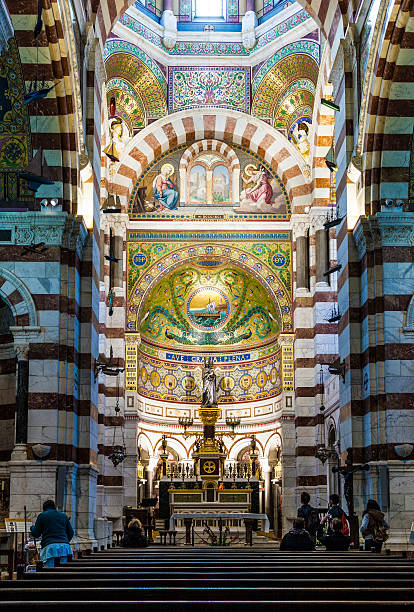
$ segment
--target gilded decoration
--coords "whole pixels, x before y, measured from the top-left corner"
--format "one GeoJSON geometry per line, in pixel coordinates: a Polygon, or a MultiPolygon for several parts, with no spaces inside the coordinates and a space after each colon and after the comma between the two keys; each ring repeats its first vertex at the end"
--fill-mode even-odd
{"type": "Polygon", "coordinates": [[[221,220],[289,220],[291,209],[289,198],[283,183],[268,163],[242,146],[233,144],[232,149],[238,162],[217,151],[205,150],[194,156],[189,163],[184,163],[189,145],[179,145],[150,163],[144,173],[140,175],[131,195],[128,210],[131,219],[138,220],[156,219],[161,220],[175,219],[184,221],[221,220]],[[161,177],[168,166],[169,173],[162,182],[161,177]]]}
{"type": "Polygon", "coordinates": [[[290,232],[250,234],[193,233],[189,234],[130,232],[128,238],[128,280],[127,331],[139,332],[157,346],[214,346],[221,350],[239,346],[259,346],[271,342],[280,331],[292,331],[291,292],[291,255],[290,232]]]}
{"type": "Polygon", "coordinates": [[[294,55],[288,55],[272,66],[262,75],[263,68],[260,69],[259,73],[255,78],[256,86],[252,103],[251,114],[268,121],[277,128],[286,130],[286,135],[294,121],[303,116],[312,117],[315,87],[317,82],[319,69],[317,61],[306,53],[298,53],[294,55]],[[257,77],[261,76],[259,84],[257,77]]]}
{"type": "Polygon", "coordinates": [[[27,107],[23,102],[25,93],[24,82],[19,54],[15,39],[11,38],[8,42],[8,48],[0,55],[0,97],[1,101],[0,112],[0,170],[2,177],[0,181],[0,200],[23,200],[32,199],[32,193],[25,189],[17,177],[17,172],[25,168],[28,164],[32,155],[30,140],[30,128],[27,107]]]}
{"type": "Polygon", "coordinates": [[[151,59],[153,71],[149,68],[148,63],[145,63],[141,57],[125,51],[126,52],[119,52],[109,55],[105,62],[105,68],[108,80],[117,79],[128,82],[132,88],[136,91],[144,106],[146,115],[153,117],[162,117],[168,114],[166,99],[166,84],[164,75],[156,64],[151,59]]]}
{"type": "Polygon", "coordinates": [[[141,309],[140,329],[141,337],[158,345],[177,346],[213,346],[217,345],[240,346],[261,345],[273,340],[280,331],[279,315],[269,295],[258,280],[242,270],[219,259],[191,263],[191,268],[186,264],[161,279],[147,295],[141,309]]]}
{"type": "Polygon", "coordinates": [[[250,68],[246,67],[169,67],[169,109],[171,113],[187,109],[204,107],[227,108],[244,112],[250,112],[250,68]]]}
{"type": "Polygon", "coordinates": [[[107,101],[107,106],[109,109],[111,97],[115,97],[116,111],[118,116],[122,118],[127,125],[132,135],[134,129],[141,129],[145,127],[145,107],[138,93],[126,79],[116,78],[112,78],[106,83],[107,101]]]}
{"type": "MultiPolygon", "coordinates": [[[[141,396],[150,399],[168,402],[176,402],[200,406],[202,396],[201,363],[185,363],[178,361],[168,361],[149,355],[149,347],[144,345],[139,352],[139,367],[135,374],[135,383],[134,387],[141,396]]],[[[233,363],[217,363],[216,367],[217,377],[217,399],[219,405],[232,404],[236,402],[250,402],[268,399],[278,396],[281,392],[283,381],[281,355],[279,345],[272,345],[273,352],[270,356],[258,359],[233,363]]]]}

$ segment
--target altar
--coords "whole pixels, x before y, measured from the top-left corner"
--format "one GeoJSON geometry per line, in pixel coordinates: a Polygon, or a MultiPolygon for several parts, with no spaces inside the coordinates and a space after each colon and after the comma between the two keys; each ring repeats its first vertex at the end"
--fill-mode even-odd
{"type": "Polygon", "coordinates": [[[172,530],[184,523],[184,519],[192,519],[196,527],[201,527],[205,524],[215,527],[219,527],[219,519],[224,526],[241,526],[241,521],[250,520],[262,520],[262,530],[265,534],[269,532],[270,524],[269,520],[266,514],[245,512],[247,513],[238,513],[210,512],[206,511],[206,512],[182,513],[175,513],[170,516],[169,529],[172,530]]]}
{"type": "Polygon", "coordinates": [[[187,423],[184,435],[196,437],[192,454],[193,464],[192,470],[181,470],[180,474],[172,473],[168,477],[166,468],[167,448],[166,436],[163,436],[161,458],[163,462],[162,469],[163,475],[159,482],[159,518],[169,523],[169,529],[185,534],[186,544],[194,542],[194,537],[204,540],[196,528],[203,528],[208,531],[218,528],[221,542],[222,530],[231,538],[240,536],[239,529],[246,529],[246,542],[251,543],[253,530],[257,530],[257,521],[262,520],[264,533],[269,531],[269,520],[266,514],[259,514],[259,484],[255,435],[251,435],[250,452],[250,464],[241,471],[234,468],[224,468],[228,453],[223,441],[223,435],[232,436],[233,431],[216,433],[216,423],[220,415],[220,408],[217,403],[216,380],[212,359],[205,359],[203,374],[203,400],[198,412],[203,425],[203,432],[187,430],[187,423]]]}

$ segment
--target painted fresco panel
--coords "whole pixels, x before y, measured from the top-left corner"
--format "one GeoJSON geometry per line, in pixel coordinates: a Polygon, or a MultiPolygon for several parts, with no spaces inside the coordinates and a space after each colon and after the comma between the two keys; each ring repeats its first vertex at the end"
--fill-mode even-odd
{"type": "Polygon", "coordinates": [[[150,219],[165,221],[172,219],[186,221],[201,220],[227,220],[231,221],[246,220],[257,222],[262,221],[289,220],[291,208],[285,187],[279,177],[267,163],[241,146],[233,144],[233,149],[237,156],[240,164],[239,187],[239,200],[234,202],[228,166],[219,163],[221,158],[214,152],[206,152],[198,157],[193,167],[188,169],[184,177],[180,176],[180,163],[182,156],[188,145],[180,145],[149,165],[145,173],[141,175],[132,192],[128,210],[131,219],[144,221],[150,219]],[[166,209],[154,193],[154,181],[166,166],[171,166],[173,170],[170,179],[180,194],[173,208],[166,209]],[[269,183],[271,191],[258,193],[252,197],[242,197],[244,190],[250,190],[255,184],[259,187],[260,180],[269,183]],[[264,173],[267,177],[259,180],[259,173],[264,173]],[[205,168],[212,167],[212,173],[207,174],[205,168]],[[211,200],[206,199],[209,191],[211,200]],[[207,165],[207,157],[211,158],[207,165]]]}

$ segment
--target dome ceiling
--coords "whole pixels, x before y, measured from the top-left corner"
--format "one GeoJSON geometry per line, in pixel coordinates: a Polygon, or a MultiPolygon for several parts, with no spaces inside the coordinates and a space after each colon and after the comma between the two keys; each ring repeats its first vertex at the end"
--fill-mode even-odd
{"type": "Polygon", "coordinates": [[[231,346],[239,348],[264,345],[274,340],[280,330],[279,315],[273,302],[261,283],[245,271],[223,261],[210,261],[207,270],[199,265],[187,266],[176,269],[161,280],[149,293],[141,310],[140,332],[144,339],[161,346],[231,346]]]}

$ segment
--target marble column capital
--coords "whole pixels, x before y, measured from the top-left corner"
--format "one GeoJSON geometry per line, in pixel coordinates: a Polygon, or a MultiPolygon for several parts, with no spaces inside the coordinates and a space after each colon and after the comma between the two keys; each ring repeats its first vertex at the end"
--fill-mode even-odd
{"type": "Polygon", "coordinates": [[[112,229],[115,235],[123,237],[126,235],[126,231],[129,218],[127,214],[119,213],[110,214],[106,216],[107,225],[108,229],[112,229]]]}
{"type": "Polygon", "coordinates": [[[327,218],[327,209],[325,210],[316,212],[311,215],[310,224],[310,226],[314,232],[324,229],[324,223],[326,222],[327,218]]]}
{"type": "Polygon", "coordinates": [[[139,347],[141,343],[140,333],[126,333],[125,336],[125,344],[128,345],[136,345],[139,347]]]}
{"type": "Polygon", "coordinates": [[[307,233],[309,229],[309,223],[304,221],[300,221],[292,224],[293,239],[295,240],[300,237],[306,237],[307,233]]]}
{"type": "Polygon", "coordinates": [[[36,342],[38,338],[41,331],[41,328],[37,326],[11,326],[10,331],[13,336],[14,345],[14,349],[19,360],[28,360],[28,354],[31,341],[32,342],[36,342]]]}
{"type": "Polygon", "coordinates": [[[281,346],[294,346],[295,334],[279,334],[278,339],[278,344],[281,346]]]}

